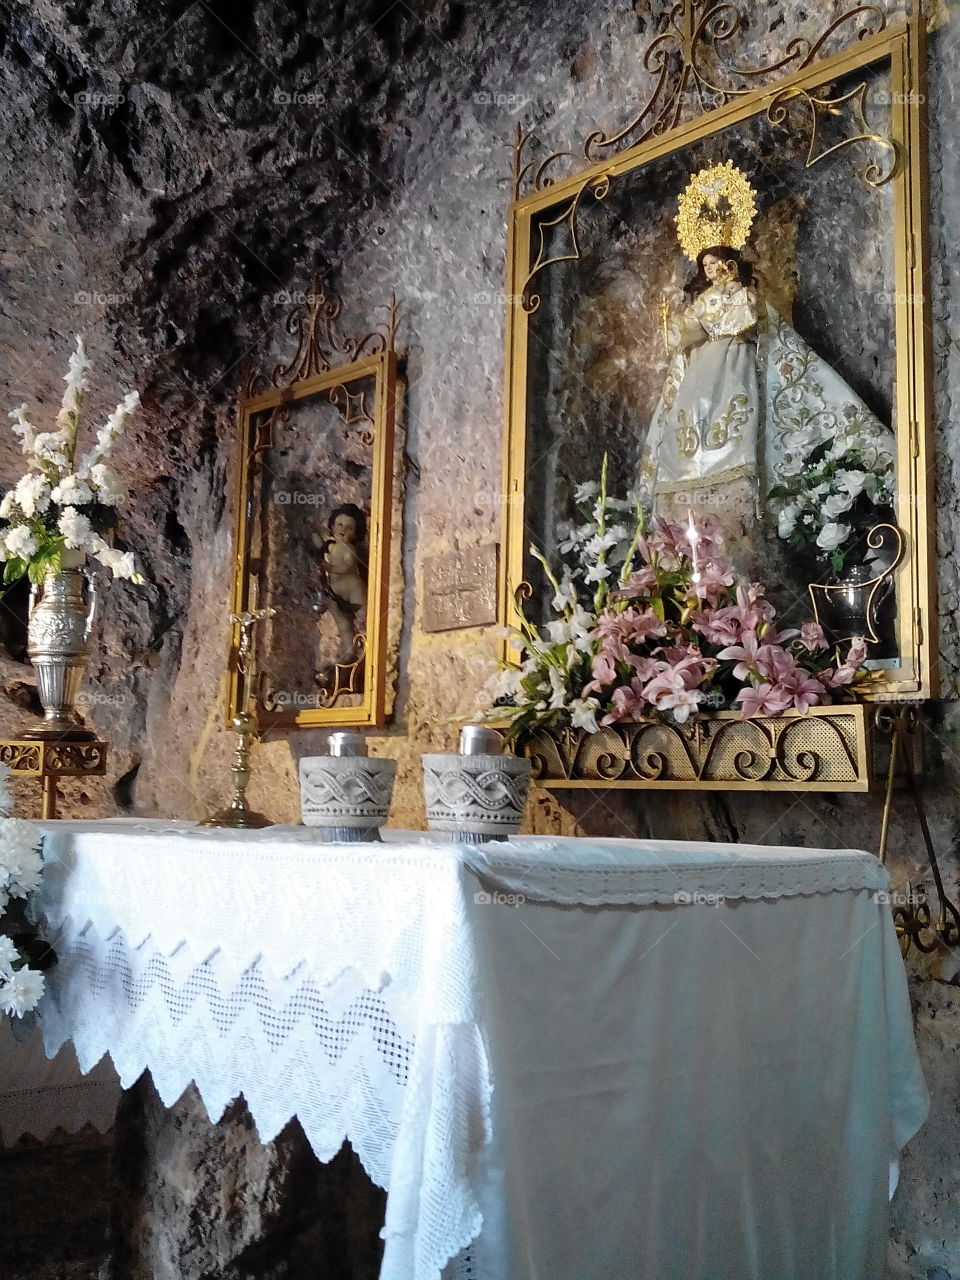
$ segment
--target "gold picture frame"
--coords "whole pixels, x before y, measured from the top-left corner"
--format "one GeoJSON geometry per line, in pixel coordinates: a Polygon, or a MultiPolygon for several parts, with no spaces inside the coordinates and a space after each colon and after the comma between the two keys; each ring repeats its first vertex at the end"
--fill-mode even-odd
{"type": "MultiPolygon", "coordinates": [[[[542,304],[541,294],[582,258],[579,231],[585,206],[604,200],[624,176],[761,118],[773,125],[804,128],[807,167],[853,160],[859,180],[891,190],[894,366],[893,416],[896,426],[896,524],[903,537],[903,553],[891,569],[896,597],[896,661],[870,673],[867,698],[877,701],[920,701],[937,695],[932,457],[932,374],[930,326],[926,103],[926,29],[921,12],[891,24],[875,6],[856,5],[815,36],[787,32],[783,54],[762,68],[746,68],[732,57],[733,43],[744,25],[737,5],[711,0],[686,0],[664,7],[668,24],[650,45],[641,64],[651,76],[652,92],[626,127],[608,135],[596,129],[585,140],[579,169],[573,152],[559,150],[540,161],[530,158],[531,135],[517,127],[512,198],[508,216],[502,553],[499,592],[501,623],[517,624],[517,593],[529,593],[527,548],[534,534],[526,506],[532,396],[537,392],[531,364],[531,323],[542,304]],[[888,78],[889,114],[885,130],[878,129],[864,114],[865,89],[850,81],[876,72],[888,78]],[[700,102],[700,113],[684,119],[691,98],[700,102]]],[[[849,707],[836,706],[836,715],[849,716],[849,707]]]]}
{"type": "MultiPolygon", "coordinates": [[[[263,611],[256,638],[251,700],[260,730],[380,726],[385,722],[387,705],[388,613],[393,493],[397,361],[395,352],[396,300],[391,298],[386,327],[358,338],[342,338],[337,327],[342,303],[317,281],[287,318],[287,329],[299,338],[295,357],[274,367],[269,378],[250,378],[240,401],[232,605],[234,617],[263,611]]],[[[244,686],[240,662],[241,623],[231,625],[227,721],[240,712],[244,686]]]]}

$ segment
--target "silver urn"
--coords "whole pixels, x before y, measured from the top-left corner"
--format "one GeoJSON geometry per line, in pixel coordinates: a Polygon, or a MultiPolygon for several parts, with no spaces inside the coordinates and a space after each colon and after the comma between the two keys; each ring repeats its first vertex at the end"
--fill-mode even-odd
{"type": "Polygon", "coordinates": [[[74,708],[89,654],[89,641],[95,605],[95,590],[84,570],[83,552],[64,550],[61,572],[48,571],[42,584],[31,588],[26,650],[36,673],[38,694],[44,710],[43,725],[25,732],[24,737],[45,738],[92,739],[95,735],[82,727],[74,708]]]}

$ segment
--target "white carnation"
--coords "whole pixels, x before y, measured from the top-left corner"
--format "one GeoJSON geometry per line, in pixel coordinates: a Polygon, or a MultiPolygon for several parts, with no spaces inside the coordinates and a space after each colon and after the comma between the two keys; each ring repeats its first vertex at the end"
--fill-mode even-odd
{"type": "Polygon", "coordinates": [[[19,958],[19,951],[10,938],[5,935],[0,934],[0,978],[7,978],[13,973],[13,965],[19,958]]]}
{"type": "Polygon", "coordinates": [[[11,518],[17,505],[15,491],[10,489],[0,503],[0,518],[7,519],[11,518]]]}
{"type": "Polygon", "coordinates": [[[44,988],[44,976],[38,971],[25,967],[12,974],[0,987],[0,1010],[12,1016],[22,1016],[35,1008],[43,994],[44,988]]]}
{"type": "Polygon", "coordinates": [[[27,560],[38,551],[38,541],[27,525],[17,525],[6,531],[4,541],[6,557],[10,559],[15,558],[27,560]]]}
{"type": "Polygon", "coordinates": [[[42,868],[42,856],[40,850],[41,838],[35,825],[25,820],[9,818],[0,820],[0,867],[7,877],[7,889],[11,897],[25,897],[39,885],[42,868]]]}
{"type": "Polygon", "coordinates": [[[88,550],[92,533],[91,525],[88,518],[77,511],[75,507],[68,505],[61,514],[58,523],[59,530],[64,535],[66,548],[88,550]]]}
{"type": "Polygon", "coordinates": [[[52,501],[61,506],[73,506],[82,505],[92,502],[94,498],[94,493],[87,481],[74,474],[69,474],[63,478],[50,494],[52,501]]]}
{"type": "Polygon", "coordinates": [[[14,499],[16,503],[28,518],[44,511],[48,508],[51,498],[50,486],[46,478],[38,472],[28,471],[19,480],[13,492],[14,499]]]}

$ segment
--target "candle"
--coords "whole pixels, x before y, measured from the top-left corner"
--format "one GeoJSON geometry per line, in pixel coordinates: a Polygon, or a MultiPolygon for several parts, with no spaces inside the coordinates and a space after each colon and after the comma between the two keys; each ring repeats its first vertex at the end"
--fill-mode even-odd
{"type": "Polygon", "coordinates": [[[697,552],[699,537],[692,509],[688,509],[688,522],[687,535],[691,548],[691,560],[693,568],[692,579],[694,583],[699,582],[700,576],[697,552]]]}
{"type": "Polygon", "coordinates": [[[468,725],[461,728],[460,739],[460,755],[494,754],[498,755],[502,754],[502,739],[496,730],[480,725],[468,725]]]}

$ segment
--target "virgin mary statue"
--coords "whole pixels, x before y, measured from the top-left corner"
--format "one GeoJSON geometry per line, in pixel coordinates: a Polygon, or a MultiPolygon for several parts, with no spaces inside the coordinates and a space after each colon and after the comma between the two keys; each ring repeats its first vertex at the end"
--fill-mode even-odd
{"type": "Polygon", "coordinates": [[[676,222],[681,248],[697,269],[686,288],[687,306],[671,320],[664,310],[664,331],[670,361],[663,389],[642,447],[639,483],[640,498],[651,511],[685,523],[691,512],[714,515],[725,528],[728,550],[743,570],[756,571],[769,556],[763,553],[764,508],[770,488],[803,468],[805,459],[828,440],[838,456],[847,447],[870,447],[894,457],[893,436],[829,363],[822,359],[758,293],[751,268],[741,254],[756,215],[755,193],[745,175],[729,161],[695,173],[680,200],[676,222]]]}

